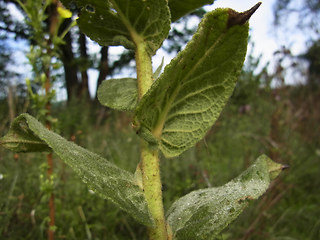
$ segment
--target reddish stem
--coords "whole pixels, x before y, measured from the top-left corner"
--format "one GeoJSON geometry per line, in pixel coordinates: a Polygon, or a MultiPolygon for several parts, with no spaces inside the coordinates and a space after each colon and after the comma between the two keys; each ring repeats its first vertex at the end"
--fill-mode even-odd
{"type": "MultiPolygon", "coordinates": [[[[52,49],[51,48],[52,42],[51,40],[54,36],[56,32],[58,24],[58,19],[57,6],[58,2],[57,0],[53,0],[51,4],[51,6],[49,6],[49,31],[50,37],[48,41],[48,45],[47,54],[51,54],[52,49]]],[[[54,194],[55,193],[51,192],[49,200],[49,219],[50,217],[48,232],[48,240],[54,240],[55,213],[54,194]]],[[[46,68],[45,71],[46,78],[45,85],[45,91],[47,97],[50,93],[51,85],[50,65],[47,70],[46,68]]],[[[50,182],[52,181],[53,167],[53,162],[52,153],[51,153],[47,155],[47,160],[48,166],[47,175],[50,182]]],[[[51,105],[50,101],[48,101],[45,107],[47,111],[46,115],[50,117],[51,111],[51,105]]],[[[50,130],[52,126],[51,125],[50,121],[46,121],[46,127],[50,130]]]]}
{"type": "MultiPolygon", "coordinates": [[[[55,217],[55,209],[54,198],[54,194],[55,193],[51,192],[49,200],[49,215],[50,219],[48,231],[48,240],[54,240],[54,235],[55,217]]],[[[48,169],[47,173],[49,180],[50,181],[51,181],[50,179],[52,175],[53,169],[53,164],[52,153],[51,153],[47,155],[48,169]]]]}

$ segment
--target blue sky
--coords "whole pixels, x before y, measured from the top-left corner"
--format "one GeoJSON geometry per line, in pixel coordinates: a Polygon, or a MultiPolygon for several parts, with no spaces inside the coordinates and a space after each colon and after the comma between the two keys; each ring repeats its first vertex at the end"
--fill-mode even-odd
{"type": "MultiPolygon", "coordinates": [[[[254,51],[254,55],[258,57],[262,53],[262,65],[268,62],[272,62],[273,57],[273,53],[281,47],[281,45],[288,44],[287,39],[281,40],[281,36],[276,34],[273,25],[273,16],[272,7],[275,1],[276,0],[265,0],[257,11],[253,15],[250,20],[250,35],[252,40],[255,44],[254,51]]],[[[213,5],[206,6],[206,10],[209,11],[219,7],[226,8],[231,8],[239,12],[241,12],[249,9],[260,1],[254,0],[247,0],[243,1],[235,0],[216,0],[213,5]]],[[[171,59],[176,55],[169,55],[164,51],[160,49],[157,53],[153,58],[153,68],[156,69],[160,64],[164,57],[164,66],[169,63],[171,59]]],[[[96,82],[98,72],[93,70],[90,73],[90,88],[93,94],[95,92],[96,82]]],[[[115,55],[119,52],[122,51],[122,47],[111,47],[110,50],[110,56],[115,55]]],[[[293,47],[293,53],[299,54],[302,51],[301,44],[293,47]]],[[[99,52],[98,46],[93,45],[91,50],[99,52]]],[[[126,77],[126,74],[118,76],[113,77],[126,77]]],[[[199,22],[194,22],[195,25],[199,22]]],[[[269,67],[272,68],[272,63],[269,67]]]]}
{"type": "MultiPolygon", "coordinates": [[[[258,56],[262,52],[265,60],[271,59],[274,51],[279,47],[275,38],[275,36],[272,30],[272,23],[273,19],[272,6],[275,0],[264,0],[258,10],[254,13],[250,20],[250,28],[251,30],[250,35],[254,43],[255,41],[255,52],[258,56]]],[[[229,7],[239,12],[241,12],[249,9],[253,6],[259,1],[255,0],[248,0],[244,1],[230,0],[216,0],[212,7],[214,8],[219,7],[229,7]]]]}
{"type": "MultiPolygon", "coordinates": [[[[273,24],[274,19],[273,14],[273,6],[276,0],[265,0],[250,19],[250,36],[254,44],[253,54],[257,57],[261,55],[262,56],[261,63],[261,68],[268,62],[270,62],[269,69],[272,72],[274,67],[273,62],[274,57],[273,54],[283,46],[289,47],[293,55],[298,55],[305,51],[305,36],[298,31],[285,31],[282,28],[276,29],[273,24]]],[[[207,6],[205,7],[208,12],[216,8],[231,8],[239,12],[245,11],[249,9],[259,2],[259,0],[216,0],[213,5],[207,6]]],[[[159,51],[153,59],[154,67],[155,68],[159,65],[163,55],[165,59],[165,64],[169,63],[172,56],[168,56],[163,52],[159,51]]],[[[296,22],[287,22],[287,24],[294,28],[296,22]]],[[[295,79],[289,77],[288,83],[295,83],[295,79]]],[[[251,51],[248,48],[248,53],[251,51]]]]}
{"type": "MultiPolygon", "coordinates": [[[[262,62],[263,64],[269,61],[272,62],[273,57],[273,53],[283,45],[289,46],[293,54],[298,54],[304,51],[304,40],[302,36],[297,33],[291,36],[286,36],[286,34],[280,34],[275,31],[273,25],[273,17],[272,6],[276,0],[265,0],[250,20],[250,35],[252,40],[255,44],[254,51],[255,56],[262,54],[262,62]]],[[[206,6],[207,11],[220,7],[228,7],[240,12],[250,9],[253,6],[259,1],[256,0],[216,0],[212,6],[206,6]]],[[[160,64],[163,57],[164,57],[164,65],[168,64],[175,55],[169,55],[160,49],[153,59],[153,65],[155,69],[160,64]]],[[[92,93],[96,92],[95,91],[98,72],[94,70],[89,70],[89,86],[92,93]]],[[[110,57],[115,56],[123,48],[119,47],[112,47],[110,50],[110,57]]],[[[99,46],[92,44],[90,48],[92,52],[99,52],[99,46]]],[[[59,98],[63,98],[66,94],[59,91],[59,98]]],[[[17,54],[16,58],[22,58],[23,53],[17,54]]],[[[125,77],[125,75],[121,76],[115,76],[118,77],[125,77]]],[[[193,23],[197,25],[197,22],[193,23]]]]}
{"type": "MultiPolygon", "coordinates": [[[[303,43],[305,42],[305,37],[298,31],[291,32],[283,30],[290,25],[294,28],[296,23],[292,18],[289,18],[285,25],[288,25],[280,29],[275,29],[273,25],[273,6],[276,0],[265,0],[257,11],[253,15],[250,20],[251,35],[252,39],[255,43],[257,49],[256,50],[257,53],[263,53],[265,59],[272,60],[272,55],[274,51],[278,49],[283,45],[290,47],[293,54],[298,54],[304,51],[305,47],[303,43]]],[[[260,1],[254,0],[248,0],[244,1],[234,0],[216,0],[213,6],[214,8],[219,7],[229,7],[234,9],[238,11],[244,11],[250,8],[260,1]]],[[[297,4],[300,1],[296,1],[297,4]]]]}
{"type": "MultiPolygon", "coordinates": [[[[272,60],[273,54],[281,45],[280,41],[276,37],[275,31],[273,31],[272,23],[273,19],[272,6],[275,0],[267,0],[262,2],[262,4],[255,14],[251,17],[250,22],[250,35],[253,41],[255,42],[254,55],[258,56],[262,53],[263,61],[261,62],[265,63],[272,60]]],[[[206,10],[209,11],[219,7],[226,8],[231,8],[239,12],[247,10],[254,6],[259,1],[255,0],[248,0],[244,1],[234,0],[216,0],[213,5],[205,6],[206,10]]],[[[164,57],[164,65],[168,64],[175,55],[168,55],[167,53],[160,49],[157,53],[153,58],[153,66],[155,70],[160,64],[164,57]]],[[[117,54],[118,51],[121,51],[121,48],[114,48],[110,49],[113,54],[117,54]]],[[[199,22],[194,22],[195,26],[199,22]]]]}
{"type": "MultiPolygon", "coordinates": [[[[262,67],[268,62],[270,62],[269,70],[273,72],[274,65],[272,64],[273,60],[273,53],[279,49],[284,45],[290,48],[293,54],[298,54],[304,51],[304,46],[303,44],[305,39],[297,33],[293,35],[288,36],[287,33],[276,31],[273,25],[273,7],[275,0],[264,0],[259,8],[253,15],[250,20],[250,37],[255,44],[253,54],[257,57],[262,55],[261,66],[262,67]]],[[[216,8],[231,8],[239,12],[245,11],[249,9],[259,2],[259,0],[216,0],[213,5],[205,6],[206,10],[210,11],[216,8]]],[[[174,55],[168,55],[167,53],[160,49],[153,58],[153,68],[156,69],[161,63],[163,57],[164,59],[164,66],[170,62],[174,55]]],[[[90,81],[90,88],[93,94],[95,92],[97,75],[99,74],[95,71],[90,71],[91,80],[90,81]]],[[[121,47],[110,47],[111,56],[117,54],[117,52],[121,51],[121,47]]],[[[126,74],[119,76],[114,77],[126,77],[126,74]]],[[[294,80],[291,80],[286,83],[294,83],[294,80]]],[[[249,48],[247,52],[251,52],[249,48]]],[[[198,22],[193,23],[197,24],[198,22]]]]}

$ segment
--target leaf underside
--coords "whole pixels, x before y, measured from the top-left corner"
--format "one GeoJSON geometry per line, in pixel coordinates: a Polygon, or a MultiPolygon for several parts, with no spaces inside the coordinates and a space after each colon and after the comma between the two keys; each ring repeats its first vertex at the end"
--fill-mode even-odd
{"type": "Polygon", "coordinates": [[[221,187],[198,190],[190,193],[176,201],[168,211],[168,222],[173,231],[174,239],[178,240],[195,239],[199,240],[204,239],[206,240],[215,239],[222,230],[240,215],[240,214],[247,206],[250,200],[257,199],[266,191],[270,183],[272,179],[271,175],[277,167],[277,176],[282,171],[283,166],[270,160],[267,156],[263,155],[256,160],[256,162],[252,165],[238,177],[221,187]]]}
{"type": "Polygon", "coordinates": [[[97,193],[100,197],[111,200],[123,210],[126,211],[141,223],[149,226],[153,226],[153,221],[149,213],[147,204],[142,190],[138,187],[133,174],[119,168],[105,159],[96,154],[89,151],[73,143],[68,141],[57,134],[47,129],[33,117],[27,114],[22,114],[14,120],[7,135],[0,139],[0,145],[16,152],[48,151],[52,149],[59,157],[73,169],[88,186],[92,190],[97,193]]]}
{"type": "Polygon", "coordinates": [[[177,0],[169,0],[169,2],[168,4],[170,9],[171,15],[171,21],[174,22],[185,15],[207,4],[211,4],[215,1],[213,0],[183,0],[185,1],[177,0]]]}
{"type": "Polygon", "coordinates": [[[93,40],[104,46],[112,45],[113,46],[122,45],[127,48],[134,49],[137,43],[133,36],[137,36],[147,44],[149,54],[154,55],[157,49],[161,46],[163,41],[167,36],[170,29],[170,12],[166,0],[108,0],[76,0],[72,1],[68,0],[64,0],[63,3],[68,7],[70,7],[70,2],[76,3],[78,7],[82,9],[77,20],[80,30],[93,40]]]}
{"type": "Polygon", "coordinates": [[[193,38],[186,47],[165,69],[163,73],[139,103],[136,112],[135,123],[141,130],[137,132],[148,132],[158,139],[160,149],[166,157],[173,157],[182,153],[204,137],[205,134],[215,122],[233,91],[236,84],[237,77],[241,71],[246,52],[248,36],[248,23],[230,26],[229,23],[229,17],[230,9],[218,9],[210,13],[206,14],[193,38]]]}
{"type": "Polygon", "coordinates": [[[134,110],[136,106],[138,101],[137,80],[133,78],[123,78],[121,79],[109,79],[102,82],[99,87],[97,93],[98,99],[102,105],[112,108],[117,110],[128,111],[134,110]]]}

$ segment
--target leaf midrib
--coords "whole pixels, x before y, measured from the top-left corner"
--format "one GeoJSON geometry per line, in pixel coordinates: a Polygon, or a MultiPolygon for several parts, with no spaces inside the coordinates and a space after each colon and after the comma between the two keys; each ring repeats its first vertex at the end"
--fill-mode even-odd
{"type": "MultiPolygon", "coordinates": [[[[171,108],[171,106],[178,94],[180,90],[181,86],[180,84],[174,91],[164,108],[164,110],[160,115],[159,119],[157,123],[151,132],[156,138],[160,140],[165,122],[166,122],[167,116],[171,108]]],[[[212,50],[216,48],[215,47],[222,39],[226,34],[225,30],[217,39],[209,49],[199,60],[183,78],[182,78],[181,82],[184,83],[184,82],[189,76],[193,74],[196,69],[204,60],[212,50]]]]}
{"type": "Polygon", "coordinates": [[[24,140],[19,141],[15,140],[3,140],[5,141],[0,141],[0,145],[11,143],[19,144],[23,143],[24,144],[41,145],[48,145],[40,141],[36,141],[24,140]]]}
{"type": "Polygon", "coordinates": [[[110,0],[112,3],[114,7],[117,11],[121,20],[127,28],[130,33],[131,36],[133,41],[136,45],[136,47],[139,43],[143,42],[143,37],[142,37],[137,33],[132,25],[126,16],[121,10],[116,1],[112,0],[110,0]]]}

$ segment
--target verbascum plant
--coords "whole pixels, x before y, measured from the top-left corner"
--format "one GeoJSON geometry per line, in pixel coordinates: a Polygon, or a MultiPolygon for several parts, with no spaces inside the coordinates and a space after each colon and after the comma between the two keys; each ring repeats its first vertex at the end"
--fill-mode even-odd
{"type": "Polygon", "coordinates": [[[162,190],[159,165],[159,152],[168,158],[178,156],[201,140],[218,118],[234,89],[245,58],[248,39],[249,19],[259,6],[260,2],[249,10],[239,13],[231,9],[217,9],[205,15],[192,39],[187,45],[165,68],[159,77],[159,68],[154,74],[152,68],[152,57],[160,47],[168,35],[170,24],[186,14],[212,1],[189,0],[185,1],[171,0],[63,0],[64,5],[76,4],[81,10],[77,22],[82,32],[101,45],[120,45],[135,51],[137,78],[108,79],[99,86],[98,95],[101,104],[118,110],[129,111],[133,114],[133,129],[141,138],[141,159],[134,174],[121,169],[100,156],[70,142],[45,128],[29,114],[23,114],[14,121],[9,132],[1,141],[2,146],[18,152],[53,151],[75,171],[88,186],[100,196],[110,200],[137,220],[148,227],[150,239],[156,240],[165,239],[190,240],[215,239],[223,229],[241,213],[251,200],[256,199],[266,192],[271,181],[280,173],[284,166],[274,162],[264,155],[259,157],[251,166],[238,177],[221,187],[203,189],[192,192],[174,202],[166,214],[163,209],[162,190]]]}

